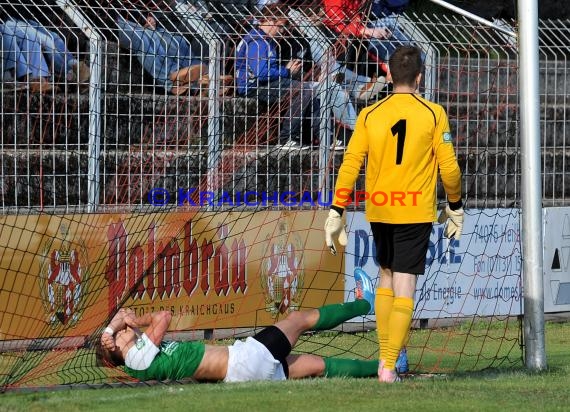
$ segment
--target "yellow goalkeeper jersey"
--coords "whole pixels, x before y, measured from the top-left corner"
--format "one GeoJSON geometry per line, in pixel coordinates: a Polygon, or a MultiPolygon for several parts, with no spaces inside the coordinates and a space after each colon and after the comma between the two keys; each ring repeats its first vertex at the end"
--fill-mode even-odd
{"type": "Polygon", "coordinates": [[[352,202],[365,202],[367,221],[400,224],[433,222],[436,218],[436,190],[438,167],[449,202],[458,202],[461,198],[461,174],[455,155],[448,119],[443,107],[414,94],[406,93],[395,93],[361,111],[338,173],[333,202],[336,206],[345,207],[352,202]],[[365,177],[365,191],[358,191],[349,196],[353,189],[365,158],[367,162],[365,177]]]}

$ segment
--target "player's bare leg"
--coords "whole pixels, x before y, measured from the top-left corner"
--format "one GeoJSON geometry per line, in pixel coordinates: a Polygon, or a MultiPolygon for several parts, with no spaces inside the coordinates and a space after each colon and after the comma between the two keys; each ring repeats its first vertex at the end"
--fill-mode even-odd
{"type": "Polygon", "coordinates": [[[323,376],[325,372],[325,360],[320,356],[308,354],[294,354],[287,357],[287,361],[289,369],[289,379],[298,379],[308,377],[316,377],[323,376]]]}

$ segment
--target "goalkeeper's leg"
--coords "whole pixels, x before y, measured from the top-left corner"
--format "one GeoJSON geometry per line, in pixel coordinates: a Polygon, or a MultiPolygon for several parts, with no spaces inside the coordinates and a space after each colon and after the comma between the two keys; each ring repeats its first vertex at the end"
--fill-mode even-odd
{"type": "Polygon", "coordinates": [[[375,308],[379,349],[379,360],[385,359],[386,356],[385,351],[386,350],[389,338],[389,322],[392,311],[394,299],[394,294],[392,282],[392,272],[389,268],[381,267],[380,284],[376,291],[375,308]]]}
{"type": "MultiPolygon", "coordinates": [[[[376,291],[375,309],[377,325],[377,333],[379,348],[378,355],[380,359],[386,359],[389,337],[390,337],[389,330],[390,319],[394,303],[394,293],[392,289],[380,287],[376,291]]],[[[396,369],[398,373],[407,373],[409,368],[408,364],[407,353],[405,346],[407,339],[405,340],[404,346],[400,351],[396,363],[396,369]]]]}
{"type": "Polygon", "coordinates": [[[393,300],[392,310],[387,325],[389,333],[382,350],[380,363],[379,378],[380,382],[393,382],[399,379],[396,373],[396,362],[403,346],[407,340],[411,323],[414,305],[414,298],[417,276],[412,274],[395,272],[393,277],[394,291],[395,296],[393,300]]]}

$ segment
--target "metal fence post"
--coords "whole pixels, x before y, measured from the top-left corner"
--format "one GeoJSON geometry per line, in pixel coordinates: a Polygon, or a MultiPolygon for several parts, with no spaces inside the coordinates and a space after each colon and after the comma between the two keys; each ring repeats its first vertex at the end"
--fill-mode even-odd
{"type": "Polygon", "coordinates": [[[89,38],[90,44],[90,51],[89,110],[89,121],[88,162],[88,199],[87,212],[95,212],[99,203],[100,178],[99,177],[101,118],[101,63],[102,59],[101,44],[101,36],[96,32],[92,23],[88,21],[86,17],[82,15],[78,7],[67,0],[57,0],[57,3],[63,10],[82,31],[89,38]]]}
{"type": "Polygon", "coordinates": [[[199,16],[195,14],[188,4],[180,2],[176,2],[176,10],[201,37],[208,40],[209,54],[209,67],[208,71],[210,82],[209,81],[208,104],[208,135],[207,186],[208,191],[215,192],[219,177],[218,165],[220,161],[222,145],[221,142],[221,124],[219,98],[220,72],[219,61],[221,53],[221,43],[216,32],[199,16]]]}
{"type": "Polygon", "coordinates": [[[319,118],[319,174],[318,179],[321,196],[321,201],[325,204],[333,199],[329,199],[329,193],[331,189],[332,179],[332,174],[328,171],[329,161],[332,153],[331,146],[335,141],[332,115],[330,110],[324,110],[324,108],[329,108],[332,100],[330,87],[331,77],[334,73],[335,67],[335,60],[332,49],[332,44],[320,30],[312,24],[311,20],[297,10],[289,10],[289,16],[309,42],[315,42],[319,44],[319,52],[311,48],[311,54],[316,65],[320,67],[321,73],[319,81],[324,83],[324,87],[320,88],[322,95],[320,96],[321,106],[319,118]]]}

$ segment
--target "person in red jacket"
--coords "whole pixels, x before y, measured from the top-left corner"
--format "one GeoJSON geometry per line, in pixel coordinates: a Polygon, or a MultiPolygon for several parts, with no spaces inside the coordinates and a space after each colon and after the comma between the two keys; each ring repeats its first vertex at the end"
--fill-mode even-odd
{"type": "Polygon", "coordinates": [[[374,38],[385,39],[389,38],[389,30],[381,27],[367,27],[367,2],[360,0],[323,0],[325,15],[325,19],[324,24],[338,34],[348,35],[361,38],[374,38]]]}
{"type": "MultiPolygon", "coordinates": [[[[398,16],[408,4],[410,0],[377,0],[372,3],[362,0],[323,0],[325,16],[324,24],[331,30],[338,35],[366,41],[367,55],[366,61],[370,60],[378,66],[373,74],[380,75],[387,74],[388,68],[386,64],[392,52],[400,45],[409,44],[413,41],[398,28],[398,16]]],[[[362,57],[355,53],[359,50],[358,44],[353,43],[348,45],[347,60],[358,60],[362,57]]]]}

